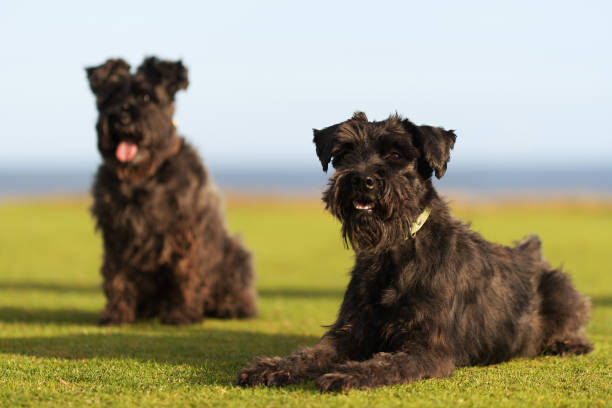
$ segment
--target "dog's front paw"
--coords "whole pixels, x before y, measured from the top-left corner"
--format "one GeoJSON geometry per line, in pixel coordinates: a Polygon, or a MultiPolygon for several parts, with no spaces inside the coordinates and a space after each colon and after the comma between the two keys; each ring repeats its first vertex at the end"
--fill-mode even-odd
{"type": "Polygon", "coordinates": [[[262,358],[248,366],[239,372],[235,381],[234,380],[234,385],[244,387],[251,387],[263,385],[268,386],[280,386],[292,383],[292,377],[290,372],[281,368],[279,363],[282,359],[278,358],[262,358]]]}
{"type": "Polygon", "coordinates": [[[117,321],[108,316],[101,316],[99,320],[98,319],[98,324],[104,326],[117,325],[121,323],[117,321]]]}
{"type": "Polygon", "coordinates": [[[337,372],[332,372],[318,377],[315,381],[316,386],[323,392],[338,392],[347,391],[353,388],[361,388],[359,379],[356,375],[337,372]]]}
{"type": "Polygon", "coordinates": [[[108,326],[113,325],[118,325],[130,323],[133,323],[135,319],[133,315],[114,313],[104,312],[98,321],[100,325],[108,326]]]}
{"type": "Polygon", "coordinates": [[[198,315],[196,316],[185,313],[178,309],[165,312],[160,312],[159,319],[162,324],[173,325],[185,325],[189,324],[200,323],[203,321],[203,317],[198,315]]]}

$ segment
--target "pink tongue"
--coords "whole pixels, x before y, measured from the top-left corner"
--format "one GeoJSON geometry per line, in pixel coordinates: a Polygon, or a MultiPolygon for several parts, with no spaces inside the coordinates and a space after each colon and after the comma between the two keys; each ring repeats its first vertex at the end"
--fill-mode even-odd
{"type": "Polygon", "coordinates": [[[138,145],[132,142],[126,141],[121,141],[116,149],[116,156],[119,161],[124,162],[128,162],[132,160],[138,151],[138,145]]]}

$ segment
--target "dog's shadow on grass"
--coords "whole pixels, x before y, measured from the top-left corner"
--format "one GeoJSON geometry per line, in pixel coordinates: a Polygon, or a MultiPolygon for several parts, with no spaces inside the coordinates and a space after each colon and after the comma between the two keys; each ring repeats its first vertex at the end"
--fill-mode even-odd
{"type": "MultiPolygon", "coordinates": [[[[6,307],[0,307],[0,322],[13,323],[67,324],[95,324],[99,318],[99,312],[86,311],[75,308],[55,309],[49,309],[14,307],[8,306],[6,307]]],[[[59,297],[72,294],[88,296],[102,294],[101,285],[73,284],[68,283],[46,282],[10,281],[0,281],[0,289],[4,292],[15,292],[31,295],[35,292],[42,292],[46,295],[54,295],[59,297]]]]}
{"type": "Polygon", "coordinates": [[[10,281],[8,282],[4,281],[0,283],[0,289],[10,291],[12,290],[17,291],[36,291],[51,292],[59,295],[71,293],[86,294],[93,294],[102,293],[102,288],[101,283],[97,285],[84,285],[50,282],[38,282],[16,281],[10,281]]]}
{"type": "Polygon", "coordinates": [[[72,325],[90,325],[98,323],[100,312],[88,311],[70,308],[62,309],[31,309],[12,307],[0,307],[0,322],[11,323],[41,324],[72,325]]]}
{"type": "MultiPolygon", "coordinates": [[[[226,330],[222,327],[224,321],[212,319],[199,325],[176,327],[162,325],[154,321],[146,321],[133,325],[108,328],[96,327],[101,311],[88,311],[75,308],[55,309],[12,307],[0,307],[0,324],[9,323],[66,326],[74,325],[88,327],[87,333],[31,337],[0,337],[0,353],[4,353],[41,358],[77,361],[95,359],[112,360],[132,360],[136,362],[168,365],[170,374],[173,366],[192,366],[184,380],[194,384],[209,384],[230,385],[238,371],[257,356],[286,355],[304,346],[311,345],[318,340],[317,336],[260,333],[248,330],[249,321],[226,321],[235,329],[237,324],[245,329],[226,330]]],[[[311,298],[323,298],[340,296],[339,291],[325,290],[277,289],[260,291],[260,297],[311,298]]],[[[59,294],[71,292],[96,293],[100,288],[63,285],[27,283],[13,283],[9,289],[51,291],[59,294]]]]}
{"type": "Polygon", "coordinates": [[[230,385],[238,371],[257,356],[266,355],[285,355],[302,347],[314,344],[319,337],[298,335],[261,333],[243,330],[226,330],[215,327],[208,327],[206,322],[202,325],[187,326],[176,328],[157,325],[139,325],[122,328],[96,329],[89,333],[36,337],[0,338],[0,353],[20,355],[41,358],[78,361],[94,359],[107,360],[131,360],[141,363],[150,363],[168,366],[170,376],[174,366],[184,366],[178,370],[184,373],[185,366],[192,366],[184,380],[194,384],[217,385],[230,385]]]}
{"type": "MultiPolygon", "coordinates": [[[[42,324],[51,324],[70,325],[79,324],[88,325],[97,323],[101,311],[89,311],[76,308],[49,309],[6,306],[0,308],[0,322],[11,323],[42,324]]],[[[102,295],[101,285],[84,285],[50,282],[44,282],[6,281],[0,283],[0,290],[4,292],[12,292],[23,293],[31,296],[36,292],[42,292],[46,295],[51,295],[59,297],[72,294],[90,296],[98,294],[102,295]]]]}
{"type": "Polygon", "coordinates": [[[344,288],[337,289],[327,288],[263,288],[258,290],[259,297],[265,297],[300,298],[323,299],[329,298],[334,299],[342,299],[344,292],[344,288]]]}
{"type": "MultiPolygon", "coordinates": [[[[102,308],[98,311],[87,311],[74,308],[54,309],[12,307],[0,307],[0,322],[15,323],[70,325],[90,325],[98,322],[102,308]]],[[[92,295],[98,294],[102,296],[102,288],[98,285],[76,285],[52,283],[30,282],[0,282],[0,289],[31,292],[36,291],[49,292],[55,295],[60,296],[73,293],[77,294],[92,295]]],[[[343,289],[319,288],[263,288],[258,290],[259,298],[316,299],[342,299],[343,289]]]]}

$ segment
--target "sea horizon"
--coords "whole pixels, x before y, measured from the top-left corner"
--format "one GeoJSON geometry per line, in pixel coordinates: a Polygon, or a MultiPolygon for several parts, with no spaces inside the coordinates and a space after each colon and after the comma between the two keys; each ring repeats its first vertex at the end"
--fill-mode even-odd
{"type": "MultiPolygon", "coordinates": [[[[521,166],[501,168],[492,166],[476,166],[469,168],[451,168],[441,180],[434,179],[435,186],[442,193],[448,192],[481,195],[573,195],[612,196],[612,165],[610,166],[586,166],[571,168],[558,166],[536,167],[521,166]]],[[[334,173],[332,169],[327,175],[321,171],[320,167],[296,166],[291,167],[233,166],[209,166],[208,169],[215,183],[221,190],[247,194],[260,193],[269,193],[295,195],[321,192],[325,187],[329,176],[334,173]]],[[[52,166],[27,168],[23,167],[0,167],[0,196],[6,197],[15,196],[73,194],[88,194],[97,168],[91,166],[75,165],[63,167],[52,166]]]]}

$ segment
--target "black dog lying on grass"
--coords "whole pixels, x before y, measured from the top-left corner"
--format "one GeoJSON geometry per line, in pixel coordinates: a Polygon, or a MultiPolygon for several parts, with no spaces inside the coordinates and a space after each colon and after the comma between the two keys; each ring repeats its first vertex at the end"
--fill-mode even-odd
{"type": "Polygon", "coordinates": [[[532,357],[543,353],[566,355],[587,353],[592,350],[584,329],[589,317],[590,302],[575,289],[567,275],[551,267],[541,255],[539,238],[531,236],[511,247],[490,243],[449,214],[449,210],[433,188],[431,176],[443,177],[456,137],[454,133],[441,128],[416,125],[395,115],[384,121],[371,122],[359,111],[349,120],[313,133],[317,154],[326,172],[330,160],[336,170],[323,197],[328,210],[341,221],[343,235],[356,251],[356,262],[337,320],[317,344],[284,358],[261,358],[238,373],[236,384],[242,386],[278,386],[311,379],[324,391],[370,388],[451,375],[456,367],[497,363],[516,357],[532,357]]]}
{"type": "Polygon", "coordinates": [[[249,253],[237,239],[229,236],[225,224],[221,199],[194,149],[177,133],[173,120],[175,92],[188,86],[187,69],[179,62],[162,61],[152,57],[145,59],[135,74],[131,74],[129,65],[121,59],[110,59],[103,65],[87,69],[90,86],[97,98],[99,117],[97,124],[98,148],[103,158],[93,186],[94,203],[92,210],[104,239],[104,260],[102,271],[107,304],[101,319],[102,324],[130,323],[137,319],[158,316],[164,324],[181,324],[201,321],[204,315],[219,317],[248,317],[256,314],[255,295],[253,285],[254,276],[249,253]]]}

